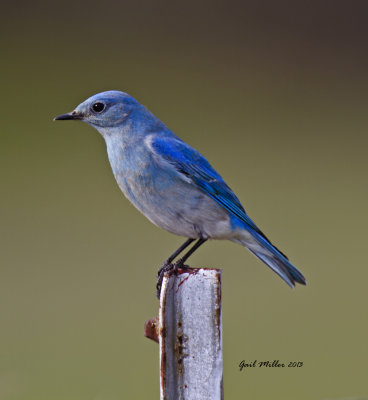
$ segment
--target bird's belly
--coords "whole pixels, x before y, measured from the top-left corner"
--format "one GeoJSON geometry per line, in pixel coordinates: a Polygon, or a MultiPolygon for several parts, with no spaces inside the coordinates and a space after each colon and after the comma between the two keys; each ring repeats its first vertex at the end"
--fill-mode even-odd
{"type": "Polygon", "coordinates": [[[129,200],[152,222],[156,225],[174,234],[191,238],[197,238],[202,237],[207,238],[228,239],[232,236],[233,232],[228,214],[224,209],[208,196],[190,184],[179,180],[175,182],[175,178],[161,173],[159,179],[145,176],[135,176],[133,180],[125,178],[123,182],[118,182],[121,189],[129,200]]]}

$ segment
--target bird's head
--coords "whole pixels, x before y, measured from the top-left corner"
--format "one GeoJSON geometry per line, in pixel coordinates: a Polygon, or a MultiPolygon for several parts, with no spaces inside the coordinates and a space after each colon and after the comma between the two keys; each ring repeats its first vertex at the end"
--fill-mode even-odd
{"type": "Polygon", "coordinates": [[[111,128],[122,125],[128,119],[130,114],[136,110],[140,105],[135,99],[126,93],[118,91],[107,91],[95,95],[89,98],[80,104],[71,112],[55,117],[54,120],[81,120],[97,128],[111,128]]]}

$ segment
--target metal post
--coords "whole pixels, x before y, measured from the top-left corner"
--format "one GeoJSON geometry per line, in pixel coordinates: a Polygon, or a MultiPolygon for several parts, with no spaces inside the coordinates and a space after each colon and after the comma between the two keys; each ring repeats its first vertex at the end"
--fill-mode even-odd
{"type": "Polygon", "coordinates": [[[159,320],[154,319],[146,323],[145,331],[147,336],[155,340],[158,334],[160,353],[160,400],[223,400],[222,376],[223,372],[222,361],[222,324],[221,301],[221,269],[202,269],[179,269],[178,273],[166,273],[163,280],[160,301],[159,320]]]}

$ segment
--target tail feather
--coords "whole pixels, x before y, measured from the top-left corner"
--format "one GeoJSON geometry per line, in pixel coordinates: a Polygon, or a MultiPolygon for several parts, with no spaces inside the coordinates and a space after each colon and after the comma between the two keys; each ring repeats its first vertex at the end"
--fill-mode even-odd
{"type": "Polygon", "coordinates": [[[306,281],[303,275],[287,260],[282,256],[283,260],[279,256],[279,258],[271,254],[269,255],[251,250],[250,251],[260,259],[270,268],[277,274],[292,288],[295,286],[295,283],[306,285],[306,281]]]}
{"type": "Polygon", "coordinates": [[[244,239],[239,242],[246,247],[256,256],[261,260],[271,269],[283,279],[292,289],[296,283],[306,285],[306,280],[302,273],[290,263],[286,256],[282,253],[264,237],[255,232],[250,232],[254,239],[250,242],[248,233],[244,239]]]}

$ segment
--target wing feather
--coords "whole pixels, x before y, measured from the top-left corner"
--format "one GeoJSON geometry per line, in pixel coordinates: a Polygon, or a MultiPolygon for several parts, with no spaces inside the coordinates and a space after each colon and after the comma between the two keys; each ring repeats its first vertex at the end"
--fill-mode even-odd
{"type": "Polygon", "coordinates": [[[157,155],[174,166],[179,173],[183,174],[183,179],[190,181],[232,214],[234,216],[260,235],[268,240],[246,213],[245,210],[239,200],[230,188],[204,157],[196,150],[179,139],[180,138],[162,137],[157,136],[151,139],[151,146],[157,155]]]}

